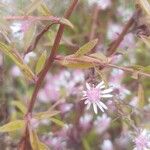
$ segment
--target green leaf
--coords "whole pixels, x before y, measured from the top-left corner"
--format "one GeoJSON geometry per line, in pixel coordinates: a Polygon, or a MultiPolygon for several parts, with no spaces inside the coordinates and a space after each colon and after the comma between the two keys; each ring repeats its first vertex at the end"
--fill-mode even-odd
{"type": "MultiPolygon", "coordinates": [[[[50,16],[52,14],[45,3],[44,4],[44,0],[41,5],[38,7],[37,8],[40,13],[45,16],[50,16]]],[[[34,0],[30,0],[33,2],[34,2],[34,0]]]]}
{"type": "Polygon", "coordinates": [[[32,130],[34,129],[29,128],[29,133],[31,146],[33,150],[48,150],[48,148],[45,144],[40,141],[37,135],[36,131],[32,130]]]}
{"type": "Polygon", "coordinates": [[[143,71],[147,73],[150,73],[150,66],[145,66],[147,67],[144,67],[143,71]]]}
{"type": "Polygon", "coordinates": [[[83,142],[84,150],[91,150],[90,146],[89,145],[89,144],[86,139],[83,139],[82,142],[83,142]]]}
{"type": "Polygon", "coordinates": [[[71,27],[73,30],[74,26],[69,20],[65,18],[61,18],[60,20],[60,24],[61,23],[70,27],[71,27]]]}
{"type": "Polygon", "coordinates": [[[12,101],[11,104],[15,106],[24,114],[27,112],[27,108],[25,107],[24,103],[23,103],[20,101],[12,101]]]}
{"type": "Polygon", "coordinates": [[[139,72],[141,72],[144,67],[139,65],[132,65],[134,66],[130,66],[130,68],[134,69],[134,72],[133,72],[131,77],[134,79],[138,79],[139,77],[139,72]]]}
{"type": "Polygon", "coordinates": [[[35,0],[28,6],[27,10],[26,15],[28,15],[38,8],[41,4],[43,0],[35,0]]]}
{"type": "Polygon", "coordinates": [[[30,27],[25,33],[23,39],[24,48],[25,50],[29,47],[33,40],[35,36],[36,32],[36,26],[33,22],[32,26],[31,24],[30,27]]]}
{"type": "Polygon", "coordinates": [[[41,12],[42,15],[47,16],[51,16],[52,14],[50,10],[48,9],[47,5],[43,2],[40,6],[39,8],[38,6],[38,11],[41,12]]]}
{"type": "Polygon", "coordinates": [[[93,64],[84,62],[77,62],[73,61],[75,62],[64,62],[61,64],[69,68],[78,69],[86,69],[94,67],[93,66],[93,64]]]}
{"type": "Polygon", "coordinates": [[[25,121],[23,120],[16,120],[11,122],[10,122],[0,127],[0,132],[9,132],[16,131],[16,130],[24,128],[25,124],[25,121]]]}
{"type": "Polygon", "coordinates": [[[142,39],[142,41],[146,44],[149,49],[150,47],[150,38],[145,36],[140,36],[140,39],[142,39]]]}
{"type": "Polygon", "coordinates": [[[109,61],[108,60],[108,59],[103,53],[99,52],[95,53],[94,53],[89,56],[96,58],[105,62],[109,61]]]}
{"type": "Polygon", "coordinates": [[[104,81],[105,87],[108,88],[109,87],[106,77],[106,75],[96,67],[94,67],[99,76],[101,77],[102,81],[104,81]]]}
{"type": "Polygon", "coordinates": [[[138,3],[141,7],[147,14],[148,15],[150,15],[150,5],[148,1],[146,0],[137,0],[138,3]]]}
{"type": "Polygon", "coordinates": [[[77,52],[75,54],[76,57],[82,56],[86,54],[92,50],[96,45],[98,41],[98,39],[93,39],[95,40],[90,41],[77,50],[77,52]]]}
{"type": "Polygon", "coordinates": [[[35,72],[36,74],[40,73],[40,72],[42,69],[46,61],[47,56],[47,52],[45,50],[39,58],[37,62],[35,72]]]}
{"type": "Polygon", "coordinates": [[[139,65],[132,65],[134,66],[129,66],[132,68],[137,71],[139,71],[143,69],[144,69],[144,67],[139,65]]]}
{"type": "Polygon", "coordinates": [[[139,84],[138,91],[138,106],[139,108],[143,108],[145,104],[145,100],[144,91],[142,84],[139,84]]]}
{"type": "Polygon", "coordinates": [[[54,111],[50,110],[52,111],[47,111],[38,113],[34,115],[34,118],[41,120],[42,119],[47,119],[52,117],[60,113],[60,111],[56,111],[52,110],[54,111]]]}
{"type": "Polygon", "coordinates": [[[50,118],[51,121],[60,126],[64,127],[65,124],[63,124],[65,123],[55,118],[50,118]]]}
{"type": "Polygon", "coordinates": [[[29,67],[25,64],[24,63],[20,55],[14,50],[11,50],[13,49],[9,46],[8,46],[5,44],[1,42],[0,43],[0,51],[1,51],[12,59],[21,70],[27,79],[31,80],[35,80],[35,76],[29,67]]]}
{"type": "Polygon", "coordinates": [[[150,74],[150,66],[146,66],[146,67],[138,65],[134,65],[129,67],[135,70],[134,71],[132,74],[132,76],[134,79],[138,79],[139,75],[139,72],[146,73],[150,74]]]}

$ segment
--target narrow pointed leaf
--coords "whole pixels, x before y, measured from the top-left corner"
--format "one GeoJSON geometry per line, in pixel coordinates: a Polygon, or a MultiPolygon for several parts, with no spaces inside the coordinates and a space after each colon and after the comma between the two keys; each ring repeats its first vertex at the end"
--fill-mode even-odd
{"type": "Polygon", "coordinates": [[[52,110],[54,111],[48,111],[42,112],[35,114],[34,118],[39,119],[39,120],[42,119],[47,119],[52,117],[60,113],[60,111],[56,111],[52,110]]]}
{"type": "Polygon", "coordinates": [[[144,43],[145,43],[148,48],[150,48],[150,38],[145,36],[141,36],[140,38],[141,38],[144,43]]]}
{"type": "Polygon", "coordinates": [[[40,73],[40,72],[42,69],[44,65],[46,60],[47,53],[48,52],[44,51],[41,56],[40,56],[36,65],[35,73],[37,74],[40,73]]]}
{"type": "Polygon", "coordinates": [[[102,81],[104,81],[105,87],[108,88],[109,87],[108,82],[106,78],[105,72],[104,74],[102,71],[101,71],[96,67],[94,67],[99,76],[101,77],[102,81]]]}
{"type": "Polygon", "coordinates": [[[23,120],[16,120],[11,122],[10,122],[0,127],[0,132],[9,132],[16,131],[16,130],[24,128],[25,124],[25,121],[23,120]]]}
{"type": "MultiPolygon", "coordinates": [[[[52,14],[47,6],[44,2],[44,0],[41,5],[37,8],[40,13],[45,16],[49,16],[52,15],[52,14]]],[[[33,2],[34,2],[34,0],[30,0],[33,2]]]]}
{"type": "Polygon", "coordinates": [[[15,63],[21,70],[27,79],[31,80],[35,80],[35,76],[29,67],[25,64],[24,63],[22,59],[18,53],[14,50],[11,50],[13,49],[9,46],[8,46],[5,44],[1,42],[0,43],[0,51],[1,51],[12,59],[15,63]]]}
{"type": "Polygon", "coordinates": [[[69,61],[71,62],[63,62],[62,65],[68,67],[68,68],[79,69],[86,69],[94,67],[93,66],[93,64],[84,62],[77,62],[73,61],[75,62],[71,61],[73,62],[69,61]]]}
{"type": "Polygon", "coordinates": [[[83,144],[85,150],[91,150],[90,146],[89,145],[89,144],[86,139],[84,139],[82,140],[83,144]]]}
{"type": "Polygon", "coordinates": [[[145,67],[144,67],[143,71],[150,74],[150,65],[145,67]]]}
{"type": "Polygon", "coordinates": [[[93,39],[95,40],[90,41],[77,50],[77,52],[75,54],[76,57],[82,56],[86,54],[92,50],[96,45],[98,41],[98,39],[93,39]]]}
{"type": "Polygon", "coordinates": [[[37,135],[36,131],[34,131],[34,130],[30,128],[29,130],[29,134],[31,146],[33,150],[48,150],[48,148],[45,144],[40,141],[37,135]]]}
{"type": "Polygon", "coordinates": [[[70,27],[73,29],[74,27],[72,23],[67,19],[63,18],[61,18],[60,20],[60,24],[61,23],[70,27]]]}
{"type": "Polygon", "coordinates": [[[50,118],[51,121],[58,125],[63,127],[65,125],[63,121],[62,123],[62,121],[55,118],[50,118]]]}
{"type": "Polygon", "coordinates": [[[148,15],[150,15],[150,5],[148,1],[146,0],[138,0],[138,3],[141,7],[147,14],[148,15]]]}
{"type": "Polygon", "coordinates": [[[41,4],[43,0],[35,0],[28,6],[27,10],[26,15],[28,15],[38,8],[41,4]]]}
{"type": "Polygon", "coordinates": [[[144,104],[145,106],[145,101],[144,90],[142,84],[139,84],[138,91],[138,106],[139,108],[143,108],[144,104]]]}
{"type": "Polygon", "coordinates": [[[30,25],[30,27],[25,33],[23,38],[24,48],[26,50],[32,42],[35,36],[36,32],[36,26],[37,25],[34,24],[30,25]]]}
{"type": "Polygon", "coordinates": [[[58,60],[57,62],[64,66],[69,67],[67,68],[82,69],[86,69],[91,68],[93,67],[93,63],[96,59],[86,56],[81,56],[77,58],[75,55],[69,55],[65,57],[61,60],[58,60]]]}
{"type": "Polygon", "coordinates": [[[24,114],[27,112],[27,109],[24,104],[20,101],[12,101],[12,103],[11,104],[15,106],[24,114]]]}
{"type": "Polygon", "coordinates": [[[98,59],[103,61],[106,62],[107,62],[108,58],[102,53],[100,52],[96,52],[98,53],[94,53],[89,56],[91,56],[98,59]]]}

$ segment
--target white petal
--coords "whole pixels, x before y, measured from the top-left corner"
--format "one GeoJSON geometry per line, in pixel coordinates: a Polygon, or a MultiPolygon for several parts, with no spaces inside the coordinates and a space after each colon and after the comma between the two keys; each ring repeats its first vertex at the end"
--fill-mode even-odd
{"type": "Polygon", "coordinates": [[[110,98],[114,96],[111,94],[104,94],[106,95],[101,95],[102,98],[110,98]]]}
{"type": "Polygon", "coordinates": [[[93,108],[96,115],[97,113],[97,106],[94,102],[93,104],[93,108]]]}
{"type": "Polygon", "coordinates": [[[107,107],[104,103],[100,102],[99,102],[102,107],[107,110],[107,107]]]}
{"type": "Polygon", "coordinates": [[[90,102],[87,100],[85,100],[84,104],[88,104],[90,102]]]}
{"type": "Polygon", "coordinates": [[[81,100],[86,100],[87,98],[86,94],[85,96],[83,96],[81,100]]]}
{"type": "Polygon", "coordinates": [[[97,106],[99,107],[102,112],[104,112],[104,110],[99,102],[97,102],[97,106]]]}
{"type": "Polygon", "coordinates": [[[99,88],[102,89],[106,88],[105,87],[105,85],[103,85],[99,88]]]}
{"type": "Polygon", "coordinates": [[[83,95],[84,94],[88,93],[86,91],[82,91],[83,95]]]}
{"type": "Polygon", "coordinates": [[[86,92],[85,94],[84,92],[83,97],[87,96],[86,92]]]}
{"type": "Polygon", "coordinates": [[[86,82],[86,87],[89,91],[91,89],[90,85],[87,83],[86,82]]]}
{"type": "Polygon", "coordinates": [[[98,88],[102,88],[100,87],[104,85],[104,81],[102,81],[95,87],[98,88]]]}
{"type": "Polygon", "coordinates": [[[89,109],[91,105],[91,103],[90,101],[87,105],[86,109],[89,109]]]}
{"type": "Polygon", "coordinates": [[[114,89],[110,88],[108,89],[107,89],[103,91],[101,91],[102,94],[106,94],[112,92],[113,90],[114,89]]]}

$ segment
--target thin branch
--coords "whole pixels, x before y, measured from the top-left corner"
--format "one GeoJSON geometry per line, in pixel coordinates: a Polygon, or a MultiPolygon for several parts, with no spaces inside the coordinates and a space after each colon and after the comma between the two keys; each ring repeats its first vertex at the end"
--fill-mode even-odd
{"type": "Polygon", "coordinates": [[[30,45],[27,49],[24,54],[24,56],[35,49],[39,41],[45,33],[49,30],[52,25],[57,24],[58,23],[51,23],[53,24],[46,25],[43,29],[36,37],[33,43],[30,44],[30,45]]]}
{"type": "Polygon", "coordinates": [[[116,68],[127,72],[134,73],[136,71],[137,75],[148,77],[150,77],[150,74],[149,74],[145,72],[137,71],[133,69],[132,68],[119,66],[112,64],[107,64],[108,67],[116,68]]]}
{"type": "Polygon", "coordinates": [[[95,38],[96,31],[97,27],[97,22],[98,18],[99,14],[98,16],[100,9],[99,5],[95,4],[93,12],[92,23],[92,25],[89,39],[91,40],[95,38]]]}
{"type": "MultiPolygon", "coordinates": [[[[32,95],[31,100],[29,104],[28,111],[27,113],[31,113],[35,103],[38,92],[44,79],[46,75],[54,60],[54,56],[56,55],[56,52],[59,46],[60,41],[64,30],[65,25],[61,24],[58,30],[54,43],[52,48],[51,53],[45,64],[45,65],[36,83],[35,88],[32,95]]],[[[73,0],[73,1],[70,6],[68,10],[66,12],[64,16],[64,17],[68,19],[73,11],[75,7],[77,4],[78,0],[73,0]]]]}
{"type": "MultiPolygon", "coordinates": [[[[64,30],[65,26],[64,24],[60,24],[56,37],[54,41],[53,47],[52,48],[51,53],[46,62],[42,71],[41,72],[41,73],[37,81],[31,98],[28,108],[26,115],[27,116],[32,113],[33,108],[36,101],[37,95],[39,90],[46,75],[54,60],[54,58],[56,54],[57,49],[58,49],[61,38],[64,30]]],[[[27,148],[30,144],[29,139],[29,131],[27,127],[29,126],[27,125],[26,124],[26,129],[24,134],[21,140],[19,145],[21,145],[21,147],[24,147],[20,149],[19,147],[20,150],[27,150],[27,148]],[[27,140],[27,144],[26,142],[27,140]]],[[[66,12],[64,16],[64,17],[68,19],[72,13],[74,9],[77,4],[78,0],[73,0],[70,6],[66,12]]]]}
{"type": "Polygon", "coordinates": [[[107,50],[107,56],[109,56],[113,55],[116,51],[118,47],[123,40],[125,36],[128,32],[132,25],[134,25],[135,21],[135,19],[141,12],[141,10],[137,9],[137,10],[132,16],[127,23],[123,29],[121,33],[116,40],[111,43],[109,48],[107,50]]]}
{"type": "Polygon", "coordinates": [[[9,20],[7,21],[14,20],[21,20],[25,21],[23,20],[34,21],[45,21],[43,20],[47,21],[45,20],[49,21],[56,22],[60,21],[61,18],[54,16],[6,16],[2,18],[5,20],[9,20]]]}
{"type": "Polygon", "coordinates": [[[55,59],[57,63],[57,61],[60,62],[58,61],[62,62],[60,61],[65,60],[69,62],[69,61],[72,62],[88,63],[95,64],[96,66],[99,65],[103,68],[107,67],[116,68],[127,72],[132,73],[132,74],[136,71],[137,75],[148,77],[150,77],[150,74],[145,72],[137,71],[133,69],[128,67],[123,67],[112,64],[109,62],[104,62],[96,58],[95,58],[88,56],[84,56],[84,59],[79,57],[80,58],[76,57],[71,57],[74,55],[70,56],[72,55],[66,57],[60,56],[56,56],[55,59]]]}

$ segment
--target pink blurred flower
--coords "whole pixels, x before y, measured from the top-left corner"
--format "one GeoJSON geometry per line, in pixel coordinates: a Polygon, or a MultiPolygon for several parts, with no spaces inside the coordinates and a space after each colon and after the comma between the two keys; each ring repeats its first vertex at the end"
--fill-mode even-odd
{"type": "Polygon", "coordinates": [[[133,14],[133,10],[129,7],[127,7],[124,5],[120,5],[117,9],[117,13],[121,18],[123,21],[124,22],[128,20],[132,15],[133,14]]]}
{"type": "Polygon", "coordinates": [[[103,10],[107,9],[107,8],[111,7],[111,3],[112,5],[111,0],[88,0],[89,4],[89,5],[93,5],[95,3],[103,10]]]}
{"type": "Polygon", "coordinates": [[[31,21],[23,21],[21,24],[20,29],[22,33],[23,31],[23,33],[27,31],[28,31],[28,30],[32,23],[31,21]]]}
{"type": "Polygon", "coordinates": [[[135,48],[135,41],[134,37],[132,33],[128,33],[124,38],[124,39],[121,43],[119,47],[119,48],[123,49],[130,48],[135,48]]]}
{"type": "Polygon", "coordinates": [[[39,90],[38,95],[39,101],[45,103],[49,102],[49,99],[46,94],[44,89],[40,89],[42,90],[39,90]]]}
{"type": "Polygon", "coordinates": [[[73,106],[73,104],[69,103],[62,103],[61,105],[60,103],[59,110],[62,112],[60,113],[65,113],[71,110],[73,106]]]}
{"type": "Polygon", "coordinates": [[[85,91],[83,91],[83,100],[85,100],[85,104],[87,104],[87,109],[89,109],[92,104],[93,106],[94,112],[97,114],[98,113],[97,106],[103,113],[105,108],[106,110],[107,108],[107,106],[102,102],[100,101],[104,98],[110,98],[114,96],[112,94],[108,94],[114,90],[112,88],[104,89],[105,87],[103,80],[102,82],[100,82],[95,88],[94,85],[90,86],[87,82],[86,85],[87,90],[85,91]],[[103,89],[105,90],[102,90],[103,89]]]}
{"type": "Polygon", "coordinates": [[[81,130],[87,131],[91,125],[91,120],[92,122],[93,116],[90,114],[84,114],[84,116],[80,117],[80,122],[79,120],[80,127],[83,129],[81,130]]]}
{"type": "Polygon", "coordinates": [[[123,99],[128,95],[130,94],[130,91],[121,83],[124,76],[124,72],[121,70],[113,69],[111,75],[110,80],[110,84],[114,89],[114,93],[115,91],[117,95],[118,94],[121,99],[123,99]]]}
{"type": "Polygon", "coordinates": [[[113,146],[112,142],[108,139],[106,140],[104,140],[101,146],[101,149],[104,150],[113,150],[113,146]]]}
{"type": "Polygon", "coordinates": [[[30,120],[30,124],[32,127],[33,128],[37,128],[38,127],[40,123],[38,119],[32,118],[30,120]]]}
{"type": "Polygon", "coordinates": [[[137,107],[138,105],[138,97],[136,95],[135,98],[134,96],[130,102],[130,105],[134,107],[137,107]]]}
{"type": "Polygon", "coordinates": [[[53,136],[51,137],[45,141],[46,144],[50,146],[53,150],[66,150],[66,141],[61,137],[53,136]]]}
{"type": "Polygon", "coordinates": [[[148,131],[145,129],[143,130],[141,130],[139,134],[134,140],[135,146],[134,150],[150,150],[150,131],[148,131]]]}
{"type": "Polygon", "coordinates": [[[96,132],[96,133],[100,134],[107,130],[110,124],[111,120],[112,119],[105,114],[104,114],[100,117],[99,115],[97,118],[94,123],[95,128],[96,132]]]}
{"type": "Polygon", "coordinates": [[[19,67],[17,66],[13,66],[11,70],[11,74],[13,77],[17,77],[21,76],[22,73],[21,72],[19,67]]]}
{"type": "Polygon", "coordinates": [[[60,93],[58,88],[49,82],[47,83],[46,84],[44,89],[45,91],[45,93],[49,100],[50,98],[50,101],[55,101],[59,99],[60,93]]]}
{"type": "MultiPolygon", "coordinates": [[[[122,31],[122,26],[119,24],[114,23],[110,23],[108,26],[107,36],[110,41],[112,41],[116,40],[122,31]]],[[[124,38],[120,45],[119,46],[120,49],[134,48],[135,46],[135,41],[134,37],[132,33],[128,33],[124,38]]]]}
{"type": "Polygon", "coordinates": [[[118,35],[120,34],[122,30],[122,26],[118,24],[112,22],[110,23],[109,23],[108,27],[107,36],[110,41],[115,41],[113,40],[117,39],[118,35]]]}
{"type": "MultiPolygon", "coordinates": [[[[41,89],[38,96],[40,101],[45,102],[47,102],[52,101],[52,102],[56,101],[60,98],[65,98],[71,95],[79,94],[78,93],[78,92],[81,86],[76,86],[79,85],[84,81],[84,73],[82,71],[78,70],[73,71],[67,70],[62,70],[57,74],[51,75],[53,74],[47,74],[45,84],[42,90],[41,89]]],[[[67,108],[68,110],[68,108],[67,104],[66,106],[64,105],[65,110],[67,108]]]]}
{"type": "Polygon", "coordinates": [[[35,52],[31,52],[27,54],[26,54],[24,58],[24,61],[26,64],[30,62],[30,59],[32,59],[36,57],[36,53],[35,52]]]}
{"type": "Polygon", "coordinates": [[[110,100],[107,101],[107,106],[109,111],[114,112],[116,110],[116,106],[114,101],[110,100]]]}

